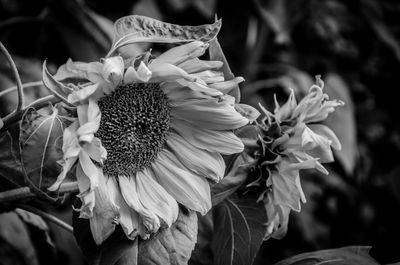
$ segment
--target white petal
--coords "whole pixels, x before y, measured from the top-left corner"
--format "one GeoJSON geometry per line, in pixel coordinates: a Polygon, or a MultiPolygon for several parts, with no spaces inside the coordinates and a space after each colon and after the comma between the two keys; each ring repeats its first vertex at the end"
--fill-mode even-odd
{"type": "Polygon", "coordinates": [[[119,222],[124,232],[128,238],[132,240],[135,239],[138,233],[139,221],[139,217],[137,213],[127,205],[120,191],[119,186],[117,182],[114,177],[110,177],[107,181],[107,188],[109,192],[111,198],[115,205],[119,206],[119,222]]]}
{"type": "Polygon", "coordinates": [[[155,64],[151,63],[149,66],[150,71],[152,72],[152,76],[150,80],[150,82],[161,82],[179,79],[183,78],[190,81],[195,81],[196,77],[192,75],[190,75],[180,68],[171,64],[165,63],[159,63],[155,64]]]}
{"type": "Polygon", "coordinates": [[[230,130],[237,129],[245,125],[249,124],[249,120],[241,115],[235,110],[233,106],[224,102],[220,102],[216,99],[205,99],[201,100],[187,100],[181,104],[172,108],[171,113],[172,116],[179,119],[183,119],[191,123],[203,128],[217,130],[230,130]]]}
{"type": "Polygon", "coordinates": [[[60,80],[71,78],[83,78],[87,79],[93,83],[97,83],[103,80],[101,73],[103,65],[99,62],[83,63],[85,62],[74,62],[69,58],[65,65],[60,66],[57,72],[54,76],[55,79],[60,80]]]}
{"type": "Polygon", "coordinates": [[[193,174],[181,163],[178,160],[172,153],[166,150],[159,152],[159,156],[152,164],[158,182],[167,190],[169,194],[177,200],[177,201],[190,209],[197,211],[204,215],[206,214],[211,207],[211,197],[209,184],[205,178],[193,174]]]}
{"type": "Polygon", "coordinates": [[[132,66],[129,66],[124,76],[124,83],[127,84],[135,82],[148,82],[152,75],[152,73],[145,64],[141,61],[137,70],[132,66]]]}
{"type": "Polygon", "coordinates": [[[170,49],[165,52],[152,61],[155,63],[169,63],[175,65],[176,65],[185,61],[189,59],[201,56],[204,53],[208,46],[209,45],[205,43],[200,41],[194,41],[189,43],[177,46],[170,49]]]}
{"type": "Polygon", "coordinates": [[[78,117],[80,122],[80,126],[78,130],[77,129],[78,138],[80,142],[90,142],[92,141],[94,137],[94,133],[99,129],[101,117],[101,113],[99,107],[95,101],[90,99],[87,108],[81,108],[81,106],[78,106],[77,111],[78,109],[78,117]]]}
{"type": "Polygon", "coordinates": [[[209,85],[210,87],[218,90],[225,94],[228,94],[230,91],[238,86],[238,84],[244,81],[244,78],[242,77],[236,77],[232,79],[227,81],[210,84],[209,85]]]}
{"type": "Polygon", "coordinates": [[[144,208],[140,201],[139,196],[137,191],[137,187],[136,176],[132,176],[128,177],[124,176],[119,176],[119,181],[121,192],[126,203],[130,207],[140,214],[141,218],[143,219],[143,223],[150,232],[155,232],[159,229],[160,225],[160,221],[158,217],[152,212],[144,208]]]}
{"type": "Polygon", "coordinates": [[[250,122],[251,123],[253,122],[259,117],[260,113],[258,110],[251,106],[246,104],[235,104],[234,106],[236,111],[240,113],[243,116],[247,118],[250,122]]]}
{"type": "Polygon", "coordinates": [[[64,180],[65,179],[67,174],[72,167],[75,163],[77,161],[77,157],[69,157],[71,158],[67,158],[64,162],[61,173],[58,176],[56,180],[48,189],[50,191],[55,191],[59,188],[61,184],[64,180]]]}
{"type": "Polygon", "coordinates": [[[95,196],[95,205],[93,211],[93,215],[90,219],[90,226],[94,240],[98,246],[113,233],[115,229],[116,221],[119,217],[118,209],[112,200],[109,193],[107,188],[105,176],[103,175],[100,169],[98,178],[100,183],[94,192],[95,196]]]}
{"type": "Polygon", "coordinates": [[[215,70],[220,68],[223,66],[223,62],[219,61],[211,61],[201,60],[196,57],[192,59],[184,61],[183,63],[177,65],[181,68],[190,74],[193,73],[201,72],[207,70],[215,70]]]}
{"type": "Polygon", "coordinates": [[[325,125],[319,124],[309,124],[308,127],[317,134],[318,134],[325,137],[331,141],[331,145],[334,149],[339,150],[341,150],[341,144],[335,133],[329,128],[325,125]]]}
{"type": "Polygon", "coordinates": [[[105,148],[103,147],[100,139],[96,137],[94,137],[91,143],[86,143],[83,148],[85,152],[89,155],[91,159],[95,160],[96,162],[103,163],[107,156],[107,152],[105,148]]]}
{"type": "Polygon", "coordinates": [[[103,60],[103,65],[101,74],[106,81],[114,85],[114,86],[118,86],[122,80],[124,69],[124,62],[122,57],[120,56],[114,56],[116,57],[111,57],[104,59],[103,60]]]}
{"type": "Polygon", "coordinates": [[[145,169],[142,171],[137,172],[136,181],[137,179],[137,190],[140,202],[145,208],[154,213],[166,222],[166,223],[169,228],[177,218],[179,212],[178,205],[175,199],[168,193],[165,190],[155,179],[153,174],[150,169],[145,169]]]}
{"type": "Polygon", "coordinates": [[[98,186],[99,180],[99,170],[96,166],[92,161],[89,156],[86,152],[80,152],[79,155],[79,163],[84,173],[88,178],[90,182],[89,190],[93,190],[98,186]]]}
{"type": "Polygon", "coordinates": [[[90,96],[94,94],[99,87],[99,84],[97,83],[95,84],[89,85],[81,88],[81,89],[74,91],[70,94],[68,95],[68,99],[67,99],[69,103],[73,104],[87,100],[90,96]]]}
{"type": "Polygon", "coordinates": [[[190,143],[195,146],[202,149],[207,150],[211,152],[218,152],[222,154],[232,154],[241,152],[244,150],[244,146],[242,142],[233,132],[227,131],[217,131],[209,130],[204,128],[200,128],[184,121],[175,119],[171,119],[171,127],[175,130],[190,143]]]}
{"type": "Polygon", "coordinates": [[[88,218],[92,217],[93,213],[93,209],[95,204],[95,196],[94,191],[91,187],[91,183],[89,178],[88,177],[84,172],[80,163],[78,163],[76,169],[76,174],[78,185],[80,192],[80,194],[76,196],[81,199],[82,203],[82,207],[78,210],[80,213],[79,217],[82,218],[88,218]]]}
{"type": "Polygon", "coordinates": [[[207,70],[202,72],[196,73],[191,74],[204,81],[205,83],[210,84],[224,81],[224,76],[222,72],[218,71],[207,70]]]}
{"type": "Polygon", "coordinates": [[[168,136],[167,143],[170,148],[182,163],[190,170],[195,174],[211,179],[215,182],[219,182],[223,178],[225,170],[225,164],[223,159],[219,153],[215,152],[211,152],[204,150],[198,148],[188,142],[184,138],[174,133],[172,133],[168,136]]]}

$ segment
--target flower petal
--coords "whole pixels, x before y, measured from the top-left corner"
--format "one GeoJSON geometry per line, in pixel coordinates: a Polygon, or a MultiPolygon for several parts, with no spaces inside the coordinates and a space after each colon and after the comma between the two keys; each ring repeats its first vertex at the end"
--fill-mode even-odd
{"type": "Polygon", "coordinates": [[[109,177],[106,184],[111,198],[114,204],[116,204],[119,208],[119,223],[127,237],[132,240],[135,239],[138,234],[139,221],[139,217],[137,213],[127,205],[120,191],[118,183],[114,177],[109,177]]]}
{"type": "Polygon", "coordinates": [[[215,152],[211,152],[204,150],[198,148],[188,142],[184,138],[174,133],[172,133],[168,136],[167,143],[170,148],[186,168],[194,173],[203,177],[210,178],[215,182],[219,182],[223,178],[225,170],[225,165],[224,161],[222,157],[219,153],[215,152]]]}
{"type": "Polygon", "coordinates": [[[93,213],[93,209],[95,204],[95,196],[94,191],[91,187],[91,182],[87,175],[84,172],[80,163],[78,163],[76,169],[76,174],[78,185],[80,192],[80,194],[76,196],[81,199],[82,203],[81,209],[77,209],[80,213],[79,217],[82,218],[88,218],[92,217],[93,213]]]}
{"type": "Polygon", "coordinates": [[[171,119],[171,127],[181,135],[187,141],[193,145],[201,149],[207,150],[211,152],[217,152],[228,155],[241,152],[244,150],[244,146],[242,142],[233,132],[227,131],[215,131],[202,128],[196,126],[184,121],[176,119],[171,119]]]}
{"type": "Polygon", "coordinates": [[[78,157],[76,156],[74,157],[72,157],[65,159],[64,163],[63,161],[62,170],[60,174],[59,174],[55,182],[49,187],[48,188],[49,191],[56,191],[60,186],[66,177],[67,174],[72,167],[75,163],[76,162],[78,157]]]}
{"type": "Polygon", "coordinates": [[[169,228],[176,219],[177,219],[179,210],[178,205],[175,199],[168,193],[165,190],[154,178],[154,175],[149,168],[142,171],[137,172],[136,181],[137,179],[137,190],[140,202],[145,208],[154,213],[166,222],[166,223],[169,228]]]}
{"type": "Polygon", "coordinates": [[[311,124],[307,125],[311,130],[317,134],[322,136],[326,138],[331,141],[331,145],[334,149],[339,150],[341,150],[341,144],[335,133],[329,128],[325,125],[319,124],[311,124]]]}
{"type": "Polygon", "coordinates": [[[96,137],[94,138],[93,139],[91,143],[89,143],[85,144],[83,148],[85,152],[89,155],[89,157],[97,162],[102,163],[103,163],[107,156],[107,152],[105,148],[103,147],[100,139],[96,137]]]}
{"type": "Polygon", "coordinates": [[[187,60],[198,57],[204,54],[205,50],[208,48],[208,44],[200,41],[194,41],[189,43],[177,46],[170,49],[163,53],[155,59],[152,61],[155,63],[167,63],[175,65],[179,64],[187,60]]]}
{"type": "Polygon", "coordinates": [[[92,161],[89,156],[86,152],[80,152],[79,155],[79,163],[84,173],[88,178],[90,182],[89,190],[93,190],[98,186],[99,182],[99,170],[96,166],[92,161]]]}
{"type": "Polygon", "coordinates": [[[152,73],[145,64],[144,64],[142,60],[139,65],[137,71],[133,66],[129,66],[125,74],[124,79],[124,83],[127,84],[135,82],[148,82],[152,75],[152,73]]]}
{"type": "Polygon", "coordinates": [[[123,76],[124,68],[124,62],[122,57],[120,56],[114,56],[116,57],[111,57],[104,59],[103,60],[103,65],[101,73],[103,78],[108,82],[114,85],[114,86],[118,86],[122,80],[123,76]]]}
{"type": "Polygon", "coordinates": [[[209,84],[220,82],[223,82],[224,80],[224,76],[223,72],[219,71],[206,70],[206,71],[195,73],[191,74],[194,76],[201,79],[202,80],[206,83],[209,84]]]}
{"type": "Polygon", "coordinates": [[[151,63],[149,66],[150,71],[152,72],[152,76],[149,81],[152,82],[161,82],[183,78],[188,80],[191,81],[195,81],[196,77],[192,75],[190,75],[180,68],[174,65],[167,63],[156,63],[158,64],[151,63]]]}
{"type": "Polygon", "coordinates": [[[94,134],[98,129],[100,125],[101,113],[99,107],[95,101],[90,99],[89,104],[85,105],[81,105],[77,107],[78,115],[80,126],[77,131],[79,142],[90,142],[94,139],[94,134]]]}
{"type": "Polygon", "coordinates": [[[98,90],[99,86],[99,84],[97,83],[95,84],[89,85],[81,88],[81,89],[74,91],[70,94],[68,95],[68,99],[67,99],[69,103],[74,104],[80,102],[82,102],[86,100],[98,90]]]}
{"type": "Polygon", "coordinates": [[[141,217],[146,228],[151,232],[155,232],[159,229],[160,225],[160,221],[158,217],[154,213],[149,210],[144,208],[140,201],[139,196],[137,190],[137,185],[136,176],[132,176],[128,177],[124,176],[119,176],[120,189],[124,199],[128,206],[140,214],[141,217]]]}
{"type": "Polygon", "coordinates": [[[225,94],[227,94],[233,89],[237,88],[238,84],[244,81],[244,78],[239,76],[227,81],[209,84],[210,87],[216,89],[221,92],[225,94]]]}
{"type": "Polygon", "coordinates": [[[171,115],[176,118],[183,119],[200,127],[208,129],[217,130],[230,130],[237,129],[243,126],[248,124],[250,121],[237,112],[234,107],[224,101],[220,102],[216,99],[205,99],[201,100],[187,100],[176,106],[171,110],[171,115]]]}
{"type": "Polygon", "coordinates": [[[100,62],[93,62],[89,63],[79,62],[74,62],[69,58],[65,65],[60,66],[57,72],[53,77],[57,80],[63,80],[69,78],[83,78],[95,83],[101,82],[103,79],[101,73],[103,66],[100,62]]]}
{"type": "Polygon", "coordinates": [[[187,60],[177,65],[179,67],[186,71],[188,74],[200,72],[207,70],[214,70],[219,69],[223,66],[223,62],[219,61],[215,61],[201,60],[196,57],[189,60],[187,60]]]}
{"type": "Polygon", "coordinates": [[[177,200],[177,201],[190,209],[197,211],[204,215],[206,214],[211,207],[211,197],[209,184],[205,178],[193,174],[189,171],[186,168],[169,150],[164,150],[159,153],[158,158],[153,162],[152,166],[154,170],[156,178],[161,185],[167,190],[169,194],[177,200]]]}
{"type": "Polygon", "coordinates": [[[119,217],[118,209],[112,200],[108,191],[105,177],[100,168],[98,176],[99,182],[98,187],[94,190],[95,198],[95,205],[93,211],[93,215],[90,219],[90,226],[95,243],[99,245],[113,233],[115,229],[116,223],[119,217]]]}

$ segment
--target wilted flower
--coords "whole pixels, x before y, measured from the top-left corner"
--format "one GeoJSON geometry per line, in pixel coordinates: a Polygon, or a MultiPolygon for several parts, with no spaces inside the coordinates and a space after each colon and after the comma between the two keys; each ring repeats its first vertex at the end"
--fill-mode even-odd
{"type": "Polygon", "coordinates": [[[264,201],[268,217],[268,226],[266,238],[272,236],[276,238],[282,237],[286,232],[289,214],[291,210],[300,211],[301,207],[301,202],[305,203],[306,199],[301,186],[299,170],[314,168],[325,174],[329,172],[320,164],[334,161],[331,147],[340,151],[341,145],[334,132],[325,125],[318,123],[325,119],[338,106],[344,105],[340,100],[329,100],[328,95],[323,93],[323,82],[317,75],[317,84],[311,87],[308,94],[297,104],[293,90],[284,106],[280,106],[275,98],[276,107],[273,114],[262,107],[264,114],[262,121],[258,125],[262,150],[258,163],[262,168],[261,172],[266,172],[255,182],[265,181],[265,189],[258,200],[264,201]]]}
{"type": "Polygon", "coordinates": [[[175,47],[154,58],[150,51],[133,58],[124,58],[117,56],[104,59],[100,62],[84,63],[69,61],[59,69],[54,77],[59,80],[86,80],[86,82],[69,86],[74,90],[68,97],[68,102],[75,105],[77,109],[77,118],[65,131],[63,137],[63,147],[64,157],[63,170],[50,190],[56,190],[65,178],[67,173],[77,161],[76,173],[82,202],[80,217],[89,218],[94,240],[99,244],[114,231],[116,222],[121,225],[126,235],[133,240],[138,234],[144,239],[163,226],[170,226],[178,217],[178,202],[188,208],[204,214],[211,208],[209,181],[217,182],[224,176],[225,166],[221,154],[231,154],[243,151],[243,143],[232,131],[253,121],[259,114],[253,107],[235,104],[235,99],[227,93],[244,79],[240,77],[225,82],[223,72],[217,70],[223,66],[221,61],[205,61],[197,58],[207,50],[208,44],[200,41],[193,42],[175,47]]]}

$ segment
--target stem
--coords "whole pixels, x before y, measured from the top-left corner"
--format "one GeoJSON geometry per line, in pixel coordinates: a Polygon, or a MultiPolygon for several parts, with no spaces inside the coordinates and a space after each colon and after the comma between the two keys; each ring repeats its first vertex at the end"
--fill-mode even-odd
{"type": "MultiPolygon", "coordinates": [[[[33,82],[29,82],[22,84],[23,89],[26,88],[31,87],[42,86],[43,84],[43,82],[41,81],[35,81],[33,82]]],[[[0,92],[0,97],[1,97],[16,90],[18,88],[17,86],[13,86],[13,87],[8,88],[0,92]]]]}
{"type": "Polygon", "coordinates": [[[73,233],[73,227],[65,222],[50,214],[38,209],[31,206],[26,205],[22,204],[14,204],[15,207],[22,209],[40,216],[45,219],[63,228],[68,231],[68,232],[73,233]]]}
{"type": "Polygon", "coordinates": [[[60,101],[61,100],[53,95],[48,95],[33,102],[29,105],[22,109],[17,112],[14,112],[8,115],[2,119],[4,123],[4,125],[0,130],[0,132],[6,130],[12,123],[16,122],[21,119],[21,118],[27,109],[32,108],[40,108],[45,106],[50,103],[56,103],[60,101]]]}
{"type": "Polygon", "coordinates": [[[18,101],[17,106],[15,112],[17,112],[21,110],[23,106],[24,102],[23,88],[22,84],[16,65],[8,51],[2,43],[0,40],[0,49],[2,52],[6,57],[10,65],[14,75],[16,81],[17,87],[18,97],[18,101]]]}
{"type": "MultiPolygon", "coordinates": [[[[1,192],[0,193],[0,203],[18,200],[35,197],[37,195],[31,191],[29,187],[20,187],[22,188],[18,188],[1,192]]],[[[69,183],[61,184],[59,191],[58,190],[59,194],[69,193],[73,192],[77,192],[79,191],[78,184],[77,182],[71,182],[69,183]]]]}

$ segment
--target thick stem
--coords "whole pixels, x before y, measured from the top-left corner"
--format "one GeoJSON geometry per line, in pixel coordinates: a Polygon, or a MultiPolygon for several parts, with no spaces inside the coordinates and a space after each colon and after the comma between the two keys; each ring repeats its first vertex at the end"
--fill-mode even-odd
{"type": "Polygon", "coordinates": [[[24,102],[23,88],[21,80],[16,66],[11,56],[8,51],[2,43],[1,41],[0,43],[0,49],[2,52],[6,57],[10,65],[14,75],[17,86],[18,97],[18,101],[17,106],[15,112],[17,112],[21,110],[23,108],[24,102]]]}

